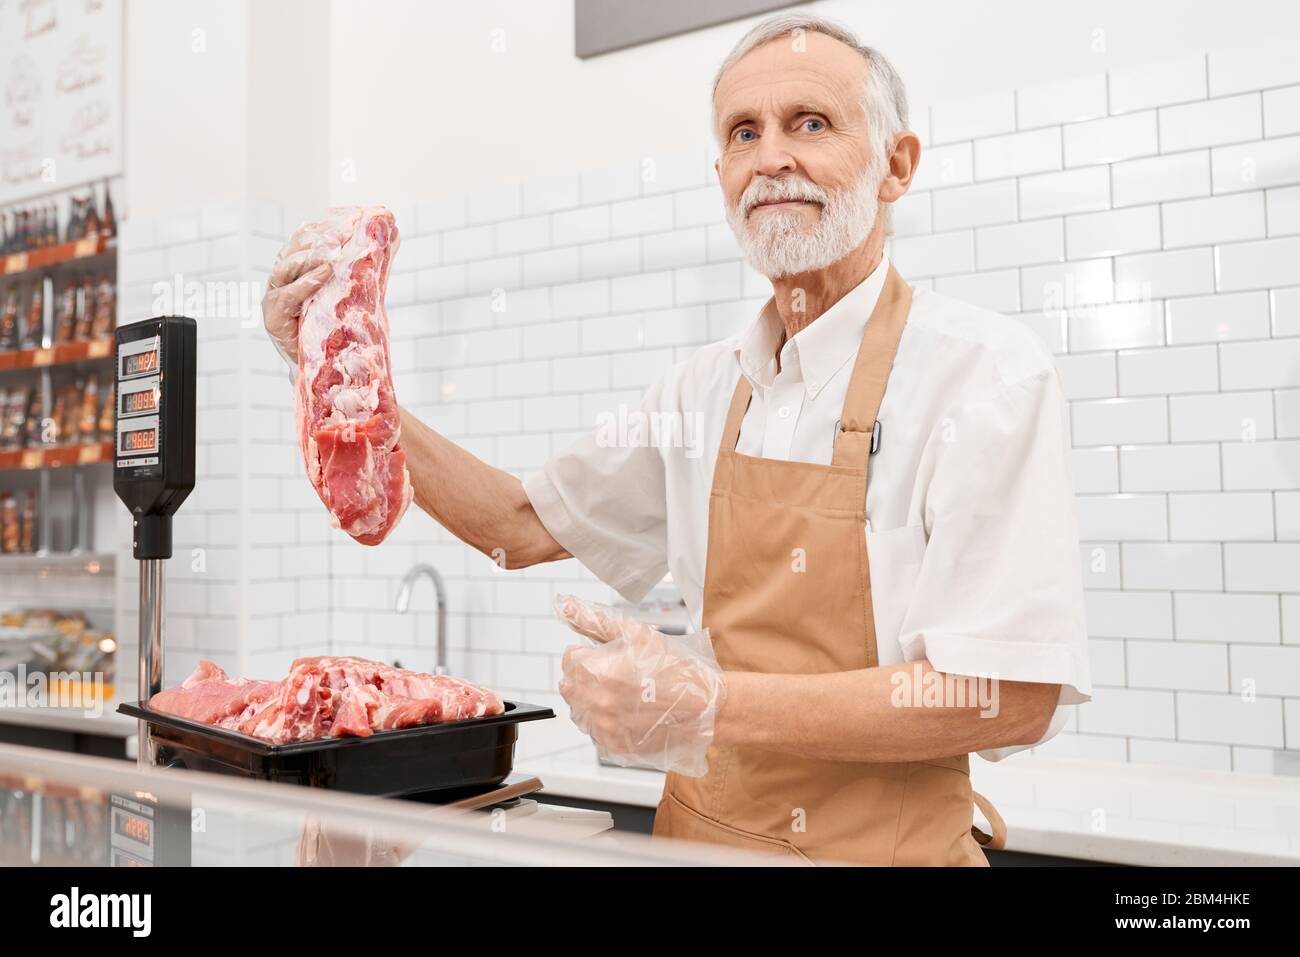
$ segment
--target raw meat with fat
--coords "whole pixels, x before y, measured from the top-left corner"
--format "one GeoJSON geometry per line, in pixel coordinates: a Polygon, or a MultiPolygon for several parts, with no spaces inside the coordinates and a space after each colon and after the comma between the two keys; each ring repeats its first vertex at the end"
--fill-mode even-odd
{"type": "Polygon", "coordinates": [[[210,661],[202,661],[198,667],[178,688],[162,690],[151,698],[151,707],[167,713],[178,714],[203,723],[231,727],[226,722],[233,721],[250,709],[259,709],[280,692],[281,682],[252,680],[244,678],[229,678],[223,670],[210,661]]]}
{"type": "Polygon", "coordinates": [[[298,373],[295,405],[300,444],[308,476],[330,514],[332,523],[363,544],[378,545],[393,530],[413,498],[405,454],[400,445],[400,421],[392,383],[388,323],[384,301],[390,265],[400,241],[393,215],[382,206],[337,208],[330,210],[312,250],[334,267],[321,288],[305,301],[298,336],[298,373]]]}
{"type": "Polygon", "coordinates": [[[313,740],[326,736],[368,736],[377,731],[499,714],[504,712],[504,703],[494,692],[460,679],[408,670],[352,656],[323,656],[296,659],[283,681],[260,681],[230,677],[211,661],[204,661],[180,687],[156,693],[149,703],[152,709],[279,743],[313,740]]]}

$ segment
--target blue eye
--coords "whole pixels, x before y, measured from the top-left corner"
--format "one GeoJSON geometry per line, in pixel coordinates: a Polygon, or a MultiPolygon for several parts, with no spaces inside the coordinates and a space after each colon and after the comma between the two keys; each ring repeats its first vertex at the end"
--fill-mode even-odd
{"type": "Polygon", "coordinates": [[[805,120],[804,127],[811,132],[816,132],[825,128],[824,124],[820,120],[814,119],[805,120]]]}
{"type": "Polygon", "coordinates": [[[750,129],[742,129],[736,132],[736,139],[742,142],[749,142],[753,140],[749,138],[755,137],[754,131],[750,129]]]}

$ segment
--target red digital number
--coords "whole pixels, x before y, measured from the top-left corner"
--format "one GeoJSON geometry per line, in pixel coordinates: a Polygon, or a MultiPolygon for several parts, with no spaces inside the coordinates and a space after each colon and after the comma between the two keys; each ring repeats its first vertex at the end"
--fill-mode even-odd
{"type": "Polygon", "coordinates": [[[122,830],[125,835],[143,844],[148,844],[150,840],[150,826],[148,822],[138,818],[128,818],[123,823],[122,830]]]}
{"type": "Polygon", "coordinates": [[[126,433],[124,441],[124,448],[129,451],[153,450],[155,442],[155,430],[149,429],[126,433]]]}

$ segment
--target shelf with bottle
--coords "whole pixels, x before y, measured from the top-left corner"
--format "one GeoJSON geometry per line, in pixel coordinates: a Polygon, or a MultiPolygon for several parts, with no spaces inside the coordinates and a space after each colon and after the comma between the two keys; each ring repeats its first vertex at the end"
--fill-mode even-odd
{"type": "Polygon", "coordinates": [[[69,342],[48,348],[34,348],[0,352],[0,371],[32,369],[80,364],[84,362],[111,358],[113,353],[113,340],[109,338],[69,342]]]}
{"type": "Polygon", "coordinates": [[[75,575],[112,575],[116,557],[111,553],[99,553],[75,543],[61,551],[51,551],[51,540],[42,541],[40,535],[49,533],[40,513],[41,499],[34,489],[8,489],[0,486],[0,572],[21,572],[45,577],[52,574],[75,575]]]}
{"type": "Polygon", "coordinates": [[[0,370],[43,367],[109,357],[112,350],[112,337],[116,319],[116,283],[112,270],[98,270],[63,276],[53,282],[42,276],[27,282],[0,280],[0,370]],[[44,300],[47,295],[54,296],[53,327],[47,334],[45,315],[48,305],[44,300]]]}
{"type": "Polygon", "coordinates": [[[0,450],[0,472],[8,471],[49,469],[111,462],[113,455],[113,444],[111,440],[83,442],[10,450],[0,450]]]}
{"type": "Polygon", "coordinates": [[[7,255],[0,259],[0,274],[8,276],[40,271],[65,264],[101,255],[112,250],[115,245],[115,241],[99,237],[92,237],[33,251],[7,255]]]}
{"type": "Polygon", "coordinates": [[[57,201],[51,200],[0,211],[0,273],[13,274],[36,270],[103,253],[115,242],[118,227],[109,184],[103,184],[103,205],[99,204],[95,187],[91,185],[68,198],[69,207],[66,221],[61,227],[57,201]]]}
{"type": "Polygon", "coordinates": [[[111,461],[113,456],[114,394],[111,383],[101,391],[99,374],[93,373],[70,380],[53,393],[52,407],[47,416],[42,403],[42,389],[35,385],[19,386],[0,393],[0,470],[57,468],[111,461]]]}

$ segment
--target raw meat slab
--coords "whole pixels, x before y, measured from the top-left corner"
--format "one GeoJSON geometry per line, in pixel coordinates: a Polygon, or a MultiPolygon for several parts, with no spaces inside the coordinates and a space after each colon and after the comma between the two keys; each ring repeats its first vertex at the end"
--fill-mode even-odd
{"type": "Polygon", "coordinates": [[[400,421],[392,383],[388,323],[384,301],[390,265],[400,241],[393,215],[382,206],[330,209],[314,249],[334,267],[320,289],[305,302],[299,329],[295,408],[300,444],[308,477],[329,512],[332,523],[366,546],[379,544],[392,532],[411,501],[412,492],[405,454],[400,445],[400,421]]]}

